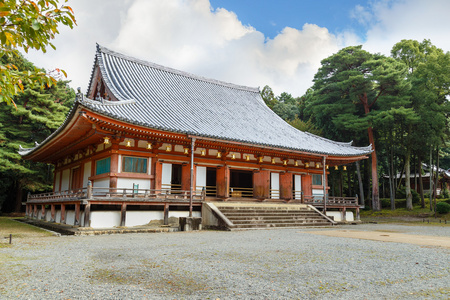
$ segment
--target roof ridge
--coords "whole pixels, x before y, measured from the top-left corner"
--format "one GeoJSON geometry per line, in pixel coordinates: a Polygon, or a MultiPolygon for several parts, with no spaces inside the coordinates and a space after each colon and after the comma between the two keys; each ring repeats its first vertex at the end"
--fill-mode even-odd
{"type": "Polygon", "coordinates": [[[186,77],[214,84],[236,89],[241,90],[257,93],[259,93],[259,87],[251,87],[240,85],[218,80],[197,75],[184,71],[168,67],[161,65],[148,61],[140,59],[114,51],[101,45],[97,44],[97,53],[103,53],[111,55],[127,60],[146,66],[158,69],[167,72],[186,77]]]}

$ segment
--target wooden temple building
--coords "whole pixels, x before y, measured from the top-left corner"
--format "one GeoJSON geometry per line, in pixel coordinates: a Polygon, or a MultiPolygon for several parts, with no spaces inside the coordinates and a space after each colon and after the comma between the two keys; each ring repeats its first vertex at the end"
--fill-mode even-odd
{"type": "Polygon", "coordinates": [[[365,159],[371,152],[371,147],[354,147],[349,143],[336,142],[293,128],[266,106],[258,88],[250,88],[201,77],[123,55],[97,45],[97,51],[87,94],[78,93],[76,100],[64,123],[53,133],[34,148],[19,150],[24,159],[54,164],[54,192],[28,196],[26,207],[27,216],[49,221],[96,228],[100,227],[133,226],[146,224],[153,220],[163,220],[166,225],[169,217],[193,216],[204,217],[204,222],[232,224],[231,220],[213,221],[206,213],[212,213],[214,218],[227,218],[220,211],[220,203],[252,203],[253,207],[273,205],[302,205],[311,210],[325,212],[339,220],[354,216],[348,209],[359,211],[358,198],[328,197],[327,170],[365,159]]]}

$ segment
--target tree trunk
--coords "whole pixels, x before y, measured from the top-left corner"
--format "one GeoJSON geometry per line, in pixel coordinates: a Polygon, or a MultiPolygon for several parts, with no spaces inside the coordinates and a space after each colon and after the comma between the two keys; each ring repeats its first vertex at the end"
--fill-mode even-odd
{"type": "Polygon", "coordinates": [[[422,169],[422,159],[420,155],[419,156],[419,185],[421,200],[421,207],[424,208],[425,208],[425,204],[424,195],[423,186],[422,169]]]}
{"type": "Polygon", "coordinates": [[[350,166],[348,166],[347,176],[348,186],[347,193],[347,197],[351,197],[352,195],[352,190],[351,177],[351,173],[350,166]]]}
{"type": "Polygon", "coordinates": [[[14,208],[14,212],[21,212],[22,204],[22,196],[23,194],[22,185],[19,179],[18,181],[17,179],[16,184],[16,194],[14,208]]]}
{"type": "Polygon", "coordinates": [[[367,160],[365,161],[364,162],[364,187],[366,188],[365,192],[365,196],[366,198],[364,200],[367,206],[368,205],[372,210],[372,201],[370,201],[371,194],[370,191],[370,171],[371,173],[369,161],[367,160]]]}
{"type": "Polygon", "coordinates": [[[360,195],[359,200],[360,198],[360,202],[359,204],[365,205],[364,198],[365,200],[364,193],[363,184],[361,176],[360,166],[360,162],[358,161],[354,162],[356,163],[357,173],[359,185],[359,189],[360,195]]]}
{"type": "Polygon", "coordinates": [[[432,146],[430,146],[430,153],[429,170],[429,201],[430,211],[432,211],[432,207],[433,191],[433,175],[432,158],[432,146]]]}
{"type": "Polygon", "coordinates": [[[437,189],[439,177],[439,161],[440,163],[439,154],[439,144],[436,149],[436,157],[437,165],[436,174],[436,178],[435,189],[436,191],[434,195],[434,207],[435,219],[437,216],[436,203],[437,193],[437,189]]]}
{"type": "Polygon", "coordinates": [[[405,186],[406,202],[406,206],[407,210],[411,210],[413,209],[412,198],[411,188],[410,175],[410,160],[411,154],[409,148],[406,152],[405,161],[405,186]]]}
{"type": "Polygon", "coordinates": [[[390,164],[390,175],[389,179],[390,183],[390,194],[391,210],[394,210],[395,208],[395,179],[396,175],[394,172],[393,153],[393,147],[391,143],[390,164]]]}

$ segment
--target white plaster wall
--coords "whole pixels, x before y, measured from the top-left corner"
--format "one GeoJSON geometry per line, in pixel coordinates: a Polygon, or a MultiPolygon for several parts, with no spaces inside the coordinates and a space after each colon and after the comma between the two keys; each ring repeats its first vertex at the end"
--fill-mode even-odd
{"type": "Polygon", "coordinates": [[[83,187],[87,187],[89,178],[91,175],[92,162],[91,161],[84,163],[83,185],[83,187]]]}
{"type": "Polygon", "coordinates": [[[95,228],[110,228],[120,226],[120,221],[121,215],[120,211],[91,211],[90,216],[90,227],[95,228]]]}
{"type": "MultiPolygon", "coordinates": [[[[169,209],[169,218],[171,217],[175,217],[179,218],[180,217],[189,217],[189,211],[170,211],[169,209]]],[[[201,212],[199,211],[193,211],[192,214],[193,217],[201,217],[201,212]]]]}
{"type": "Polygon", "coordinates": [[[69,190],[70,176],[70,169],[66,169],[62,171],[61,187],[61,191],[69,190]]]}
{"type": "MultiPolygon", "coordinates": [[[[125,178],[124,178],[118,178],[117,185],[119,193],[120,192],[121,192],[120,188],[125,188],[132,189],[133,187],[133,183],[135,184],[139,184],[139,189],[150,189],[150,180],[148,179],[125,178]]],[[[133,191],[129,190],[128,189],[127,193],[131,193],[133,191]]]]}
{"type": "Polygon", "coordinates": [[[51,209],[50,207],[47,211],[46,209],[45,220],[47,221],[51,221],[51,209]]]}
{"type": "Polygon", "coordinates": [[[60,172],[58,172],[60,171],[56,172],[55,177],[55,182],[54,191],[57,192],[61,190],[59,189],[60,183],[60,172]]]}
{"type": "Polygon", "coordinates": [[[318,196],[322,197],[324,196],[324,192],[323,189],[313,189],[312,192],[313,196],[318,196]]]}
{"type": "Polygon", "coordinates": [[[125,226],[130,227],[148,224],[150,221],[155,220],[160,220],[164,219],[164,212],[162,211],[127,211],[126,214],[125,226]]]}
{"type": "Polygon", "coordinates": [[[207,168],[203,166],[197,166],[196,169],[196,190],[198,191],[202,191],[203,187],[206,187],[206,178],[207,168]]]}
{"type": "MultiPolygon", "coordinates": [[[[328,216],[332,216],[334,217],[334,221],[342,221],[342,213],[339,211],[327,211],[326,214],[328,216]]],[[[354,221],[354,217],[353,212],[349,211],[346,211],[346,221],[354,221]]]]}
{"type": "Polygon", "coordinates": [[[60,210],[56,210],[55,215],[55,222],[61,223],[61,212],[60,210]]]}
{"type": "Polygon", "coordinates": [[[95,189],[93,190],[94,194],[97,193],[107,193],[109,192],[109,188],[110,182],[109,178],[101,178],[103,179],[98,179],[93,182],[93,187],[97,188],[99,187],[106,188],[104,189],[95,189]]]}
{"type": "Polygon", "coordinates": [[[66,224],[70,225],[74,225],[75,217],[75,211],[73,210],[66,210],[66,224]]]}

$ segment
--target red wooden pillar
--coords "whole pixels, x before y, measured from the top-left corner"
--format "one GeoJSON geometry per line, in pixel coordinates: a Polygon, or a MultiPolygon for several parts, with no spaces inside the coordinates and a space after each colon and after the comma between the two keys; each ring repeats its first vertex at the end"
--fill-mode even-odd
{"type": "Polygon", "coordinates": [[[229,196],[229,177],[230,171],[229,173],[229,168],[227,165],[220,167],[217,168],[216,178],[217,196],[217,197],[222,198],[228,198],[229,196]]]}
{"type": "Polygon", "coordinates": [[[312,176],[310,175],[304,175],[303,177],[302,175],[302,179],[301,186],[302,184],[302,189],[304,196],[312,196],[312,176]]]}
{"type": "Polygon", "coordinates": [[[75,206],[75,213],[74,224],[75,226],[80,225],[80,203],[76,203],[75,206]]]}
{"type": "Polygon", "coordinates": [[[26,207],[26,209],[25,216],[29,217],[29,206],[27,203],[25,207],[26,207]]]}
{"type": "Polygon", "coordinates": [[[41,220],[45,220],[45,205],[42,204],[41,207],[41,220]]]}
{"type": "Polygon", "coordinates": [[[117,188],[117,184],[118,178],[117,176],[119,172],[119,158],[118,149],[119,145],[117,143],[113,143],[111,147],[112,148],[111,152],[110,167],[110,188],[117,188]]]}
{"type": "Polygon", "coordinates": [[[65,208],[65,204],[61,204],[61,210],[60,223],[65,224],[66,222],[65,214],[66,212],[65,208]]]}
{"type": "Polygon", "coordinates": [[[253,194],[256,199],[262,199],[260,200],[266,199],[270,197],[269,192],[270,194],[270,172],[267,170],[262,170],[253,173],[253,194]]]}
{"type": "Polygon", "coordinates": [[[156,159],[155,158],[154,175],[154,189],[157,190],[161,190],[162,182],[162,162],[161,162],[156,159]]]}
{"type": "Polygon", "coordinates": [[[54,222],[55,222],[55,205],[53,204],[51,204],[51,220],[49,221],[54,222]]]}
{"type": "Polygon", "coordinates": [[[285,172],[280,174],[280,199],[289,200],[291,200],[293,197],[292,193],[293,189],[293,178],[292,173],[285,172]]]}

